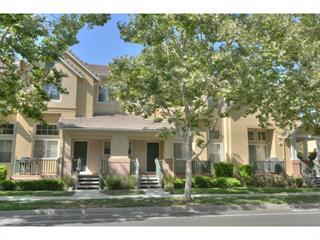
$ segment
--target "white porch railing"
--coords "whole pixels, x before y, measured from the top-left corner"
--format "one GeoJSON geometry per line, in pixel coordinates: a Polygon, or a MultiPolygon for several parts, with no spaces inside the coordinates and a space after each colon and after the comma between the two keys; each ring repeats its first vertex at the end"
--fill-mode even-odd
{"type": "Polygon", "coordinates": [[[25,157],[15,160],[14,173],[18,175],[58,175],[60,174],[61,164],[62,158],[54,159],[41,159],[25,157]]]}
{"type": "Polygon", "coordinates": [[[163,186],[163,174],[164,176],[163,171],[163,161],[159,160],[157,158],[155,159],[156,173],[158,180],[160,188],[163,186]]]}

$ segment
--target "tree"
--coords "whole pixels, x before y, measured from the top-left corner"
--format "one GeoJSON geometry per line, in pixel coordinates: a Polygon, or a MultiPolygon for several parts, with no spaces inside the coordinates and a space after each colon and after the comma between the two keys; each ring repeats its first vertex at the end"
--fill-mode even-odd
{"type": "Polygon", "coordinates": [[[191,194],[192,160],[196,159],[209,143],[200,133],[200,128],[213,129],[219,118],[224,117],[236,106],[233,100],[235,92],[240,92],[241,80],[246,74],[240,74],[242,66],[246,64],[245,53],[235,40],[243,33],[238,30],[243,28],[243,16],[237,15],[136,15],[127,23],[119,24],[121,37],[126,41],[142,45],[143,49],[140,55],[135,57],[122,57],[114,60],[110,66],[109,80],[114,90],[114,98],[121,102],[127,111],[146,117],[150,116],[155,112],[161,112],[161,116],[156,121],[166,120],[172,124],[172,128],[161,132],[160,136],[166,136],[172,134],[178,134],[183,137],[187,156],[186,169],[185,199],[190,200],[191,194]],[[197,145],[202,151],[193,154],[192,144],[196,138],[197,145]]]}
{"type": "Polygon", "coordinates": [[[250,59],[249,58],[245,70],[248,77],[243,79],[243,88],[240,88],[236,95],[241,96],[238,100],[248,107],[248,113],[260,112],[258,116],[263,125],[267,125],[267,119],[271,119],[282,129],[290,130],[300,125],[320,136],[320,100],[319,102],[320,91],[320,15],[310,14],[282,14],[280,15],[251,15],[246,18],[246,29],[247,33],[244,38],[239,39],[239,44],[245,48],[250,59]]]}
{"type": "Polygon", "coordinates": [[[0,21],[0,116],[7,116],[11,114],[20,113],[32,118],[42,119],[42,112],[47,109],[47,103],[50,99],[43,87],[50,85],[57,87],[61,93],[66,93],[66,90],[61,87],[61,78],[65,75],[56,69],[54,65],[70,46],[78,43],[77,34],[82,27],[86,26],[92,29],[95,25],[102,26],[109,20],[109,15],[85,15],[80,15],[72,14],[57,16],[47,16],[20,14],[0,14],[0,21]]]}

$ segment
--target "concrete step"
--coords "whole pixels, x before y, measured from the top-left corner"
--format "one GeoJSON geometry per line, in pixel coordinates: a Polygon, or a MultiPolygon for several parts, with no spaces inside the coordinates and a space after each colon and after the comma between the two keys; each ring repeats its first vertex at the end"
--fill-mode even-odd
{"type": "Polygon", "coordinates": [[[99,181],[81,181],[83,182],[79,182],[79,185],[99,185],[99,181]]]}
{"type": "Polygon", "coordinates": [[[80,189],[86,190],[84,189],[88,190],[99,189],[99,186],[93,185],[89,185],[81,186],[82,185],[78,186],[78,189],[82,190],[80,189]]]}
{"type": "Polygon", "coordinates": [[[145,185],[140,185],[141,190],[142,189],[153,188],[160,188],[160,186],[158,183],[157,185],[151,184],[143,184],[145,185]]]}

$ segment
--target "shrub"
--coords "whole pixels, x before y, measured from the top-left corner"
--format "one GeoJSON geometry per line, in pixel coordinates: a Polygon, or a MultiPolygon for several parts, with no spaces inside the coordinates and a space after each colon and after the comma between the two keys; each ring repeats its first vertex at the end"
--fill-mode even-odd
{"type": "Polygon", "coordinates": [[[295,177],[294,180],[296,187],[301,188],[304,184],[304,179],[301,177],[295,177]]]}
{"type": "Polygon", "coordinates": [[[136,181],[137,183],[135,176],[128,175],[127,177],[122,177],[121,180],[121,189],[134,189],[136,186],[136,181]]]}
{"type": "Polygon", "coordinates": [[[234,178],[221,177],[217,177],[212,179],[212,187],[223,188],[241,187],[241,183],[238,179],[234,178]]]}
{"type": "Polygon", "coordinates": [[[253,173],[253,169],[251,165],[247,165],[247,164],[245,165],[241,165],[237,166],[237,172],[241,178],[243,178],[252,177],[253,173]]]}
{"type": "Polygon", "coordinates": [[[64,185],[65,188],[67,189],[74,186],[74,179],[70,176],[63,176],[61,180],[63,181],[64,185]]]}
{"type": "Polygon", "coordinates": [[[135,177],[130,175],[126,177],[123,177],[115,175],[108,175],[104,177],[104,181],[108,190],[115,190],[130,189],[134,189],[136,186],[136,179],[135,177]]]}
{"type": "Polygon", "coordinates": [[[6,179],[7,173],[7,166],[5,165],[0,165],[0,181],[2,181],[6,179]]]}
{"type": "Polygon", "coordinates": [[[3,180],[0,184],[1,189],[7,191],[11,191],[16,189],[16,183],[14,181],[10,180],[3,180]]]}
{"type": "Polygon", "coordinates": [[[104,179],[106,186],[108,190],[117,190],[121,189],[122,186],[121,177],[116,175],[108,175],[104,177],[104,179]]]}
{"type": "Polygon", "coordinates": [[[217,163],[215,164],[214,165],[215,176],[217,177],[232,177],[233,175],[233,166],[232,164],[224,163],[217,163]]]}
{"type": "Polygon", "coordinates": [[[210,177],[206,176],[194,176],[193,179],[193,187],[198,188],[208,188],[212,186],[210,177]]]}
{"type": "Polygon", "coordinates": [[[53,190],[51,191],[59,190],[63,190],[64,186],[64,182],[62,180],[54,179],[44,179],[40,180],[36,180],[18,181],[16,182],[20,190],[26,191],[30,191],[49,190],[53,190]]]}
{"type": "Polygon", "coordinates": [[[185,184],[185,179],[183,179],[177,178],[174,182],[174,188],[184,188],[185,184]]]}
{"type": "Polygon", "coordinates": [[[175,181],[173,176],[168,174],[167,173],[164,177],[164,188],[166,191],[171,190],[175,187],[174,186],[175,181]]]}

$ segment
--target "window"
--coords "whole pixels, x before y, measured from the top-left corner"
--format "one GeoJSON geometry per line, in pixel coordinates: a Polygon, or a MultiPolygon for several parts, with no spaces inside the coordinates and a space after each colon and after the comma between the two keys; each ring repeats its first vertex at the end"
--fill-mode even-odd
{"type": "Polygon", "coordinates": [[[268,157],[268,149],[267,144],[250,144],[249,147],[249,162],[252,163],[256,161],[265,161],[268,157]]]}
{"type": "Polygon", "coordinates": [[[212,143],[209,148],[211,150],[209,150],[210,152],[209,153],[210,159],[214,161],[214,162],[218,162],[222,160],[221,157],[221,144],[219,143],[212,143]]]}
{"type": "Polygon", "coordinates": [[[186,160],[186,150],[183,143],[174,143],[174,159],[177,160],[186,160]]]}
{"type": "Polygon", "coordinates": [[[130,141],[129,143],[128,150],[128,155],[131,155],[132,150],[132,146],[130,141]]]}
{"type": "Polygon", "coordinates": [[[7,135],[13,135],[14,133],[14,124],[4,124],[0,126],[0,134],[7,135]]]}
{"type": "Polygon", "coordinates": [[[7,163],[11,162],[12,155],[12,151],[13,141],[11,140],[0,140],[0,163],[7,163]]]}
{"type": "Polygon", "coordinates": [[[47,84],[44,88],[45,91],[49,96],[51,100],[60,100],[60,93],[57,87],[57,86],[50,84],[48,86],[47,84]]]}
{"type": "Polygon", "coordinates": [[[254,130],[248,130],[248,140],[250,141],[254,141],[255,139],[254,134],[254,130]]]}
{"type": "Polygon", "coordinates": [[[98,89],[98,102],[101,103],[105,103],[109,101],[108,96],[108,90],[107,88],[103,86],[99,86],[98,89]]]}
{"type": "Polygon", "coordinates": [[[58,158],[58,140],[35,140],[34,143],[34,157],[37,158],[48,158],[46,159],[54,158],[58,158]]]}
{"type": "Polygon", "coordinates": [[[110,141],[106,141],[105,143],[104,141],[104,155],[110,155],[111,151],[111,145],[110,141]]]}
{"type": "Polygon", "coordinates": [[[214,130],[210,130],[209,132],[209,136],[210,140],[219,140],[221,139],[220,130],[212,129],[214,130]]]}
{"type": "Polygon", "coordinates": [[[258,138],[258,141],[266,141],[266,132],[264,131],[258,131],[258,136],[257,134],[258,138]]]}
{"type": "Polygon", "coordinates": [[[36,135],[59,135],[59,130],[57,129],[57,125],[55,124],[37,124],[36,127],[36,135]]]}

